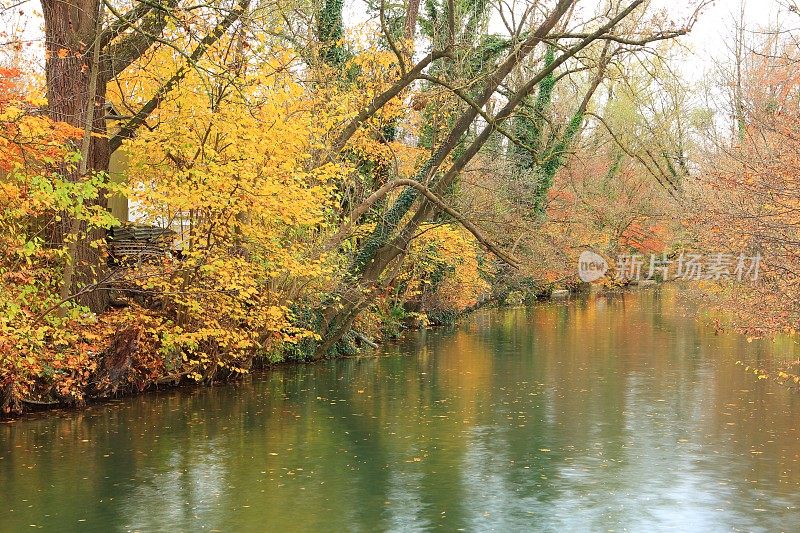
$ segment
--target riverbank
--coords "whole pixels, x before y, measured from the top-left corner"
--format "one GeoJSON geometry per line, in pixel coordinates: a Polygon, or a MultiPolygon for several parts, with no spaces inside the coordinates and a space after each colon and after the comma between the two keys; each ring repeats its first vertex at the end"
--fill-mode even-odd
{"type": "MultiPolygon", "coordinates": [[[[114,332],[100,327],[83,333],[85,338],[97,342],[98,332],[103,331],[115,338],[105,341],[109,348],[95,353],[95,357],[86,362],[82,393],[79,397],[74,394],[58,397],[44,396],[53,392],[53,385],[48,385],[36,396],[23,399],[15,408],[0,411],[0,420],[13,420],[28,413],[55,410],[73,410],[114,400],[164,390],[201,388],[237,382],[254,372],[265,371],[286,366],[313,364],[331,359],[314,359],[309,351],[303,352],[294,345],[280,357],[253,356],[247,361],[245,371],[235,372],[220,371],[214,376],[198,379],[189,370],[177,375],[163,371],[166,367],[152,364],[162,356],[152,346],[148,352],[137,327],[129,324],[125,328],[114,332]],[[145,370],[149,367],[162,368],[161,375],[145,370]]],[[[586,284],[576,285],[565,291],[551,290],[538,292],[527,304],[520,296],[508,295],[500,306],[497,298],[485,299],[457,316],[452,316],[449,324],[417,320],[409,321],[403,329],[407,332],[422,329],[432,330],[454,324],[487,307],[506,309],[529,306],[549,301],[560,302],[585,301],[590,298],[615,297],[663,289],[661,283],[631,285],[626,287],[590,287],[586,284]]],[[[758,379],[769,379],[795,389],[800,389],[800,360],[783,362],[769,366],[741,363],[747,373],[751,373],[758,379]]],[[[390,329],[396,333],[377,344],[363,334],[353,334],[352,341],[361,345],[348,355],[340,353],[336,358],[360,357],[365,351],[385,349],[400,332],[397,323],[390,329]]],[[[719,317],[704,316],[696,318],[712,332],[725,330],[719,317]]],[[[702,291],[687,291],[672,287],[670,293],[679,291],[701,308],[704,298],[702,291]]]]}
{"type": "MultiPolygon", "coordinates": [[[[101,349],[85,350],[83,357],[53,355],[50,359],[55,367],[40,373],[47,379],[28,378],[26,385],[29,393],[12,401],[14,390],[0,388],[0,399],[4,399],[0,413],[0,419],[12,419],[29,412],[38,412],[57,409],[79,409],[87,405],[102,403],[113,399],[148,393],[157,390],[207,386],[238,381],[250,372],[284,365],[315,363],[312,343],[286,346],[285,352],[259,355],[251,354],[247,359],[238,361],[235,372],[221,365],[213,374],[199,375],[190,367],[180,372],[170,365],[170,359],[144,332],[153,317],[138,311],[132,314],[130,308],[106,313],[87,326],[79,322],[75,323],[75,345],[105,346],[101,349]]],[[[461,313],[444,317],[438,321],[412,319],[406,322],[402,329],[427,329],[451,325],[488,306],[501,307],[521,305],[522,299],[513,296],[501,298],[487,298],[466,309],[461,313]]],[[[363,334],[353,333],[349,355],[341,353],[337,357],[346,357],[368,350],[380,349],[380,345],[363,334]]],[[[550,298],[560,299],[566,296],[587,297],[591,292],[577,285],[566,294],[549,291],[539,291],[527,302],[544,301],[550,298]]],[[[396,321],[390,325],[384,324],[380,330],[393,332],[384,342],[400,334],[402,322],[396,321]]],[[[615,294],[626,289],[606,289],[615,294]]]]}
{"type": "MultiPolygon", "coordinates": [[[[27,413],[54,410],[77,409],[115,399],[145,394],[153,391],[186,388],[198,388],[236,382],[253,372],[263,371],[281,366],[315,364],[332,358],[314,358],[313,343],[286,344],[281,352],[252,353],[237,357],[233,372],[230,364],[210,365],[215,372],[199,375],[191,365],[180,372],[170,366],[170,360],[145,332],[147,321],[136,323],[117,315],[129,314],[127,310],[105,313],[87,327],[76,322],[74,336],[76,346],[90,345],[105,348],[85,350],[82,357],[52,355],[49,359],[55,368],[30,370],[39,374],[25,380],[26,396],[13,399],[15,383],[0,386],[0,420],[12,420],[27,413]]],[[[380,349],[381,345],[355,330],[348,338],[350,345],[347,353],[340,350],[334,359],[357,356],[368,350],[380,349]]],[[[443,326],[437,322],[414,320],[415,327],[429,329],[443,326]]],[[[399,333],[399,323],[383,326],[388,330],[399,333]]],[[[474,306],[460,316],[466,316],[483,306],[474,306]]],[[[186,363],[191,362],[185,354],[181,359],[186,363]]],[[[461,317],[452,317],[454,322],[461,317]]]]}

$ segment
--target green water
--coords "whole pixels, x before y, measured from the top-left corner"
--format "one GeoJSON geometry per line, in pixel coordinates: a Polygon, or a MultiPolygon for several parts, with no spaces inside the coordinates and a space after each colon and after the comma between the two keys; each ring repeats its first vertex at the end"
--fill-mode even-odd
{"type": "Polygon", "coordinates": [[[744,372],[736,359],[768,365],[777,357],[794,357],[792,341],[748,343],[737,335],[718,335],[696,322],[675,293],[649,290],[617,297],[479,313],[454,330],[412,334],[377,357],[344,360],[309,366],[289,366],[258,375],[241,384],[152,394],[76,411],[48,413],[0,425],[0,530],[140,531],[338,531],[413,530],[662,531],[800,530],[800,436],[797,431],[800,394],[744,372]]]}

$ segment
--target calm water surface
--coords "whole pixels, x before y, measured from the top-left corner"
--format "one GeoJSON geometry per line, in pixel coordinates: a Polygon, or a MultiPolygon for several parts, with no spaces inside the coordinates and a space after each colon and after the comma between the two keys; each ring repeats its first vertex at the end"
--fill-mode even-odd
{"type": "Polygon", "coordinates": [[[748,343],[734,335],[715,335],[692,318],[692,312],[673,291],[651,291],[529,308],[478,313],[455,330],[413,334],[375,357],[277,369],[237,385],[154,394],[72,412],[51,413],[0,425],[0,530],[147,531],[208,530],[309,531],[442,530],[553,531],[800,531],[800,394],[744,372],[736,359],[768,365],[777,358],[796,357],[793,341],[748,343]]]}

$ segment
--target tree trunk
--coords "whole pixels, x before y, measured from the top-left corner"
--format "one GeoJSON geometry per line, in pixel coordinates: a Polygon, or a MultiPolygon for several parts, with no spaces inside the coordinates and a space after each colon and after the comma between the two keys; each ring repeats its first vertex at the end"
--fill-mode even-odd
{"type": "MultiPolygon", "coordinates": [[[[92,134],[86,164],[88,173],[97,171],[108,172],[110,153],[105,124],[105,95],[108,78],[105,72],[97,72],[96,88],[94,96],[89,94],[92,65],[90,52],[99,26],[98,21],[100,2],[96,0],[41,0],[45,22],[47,95],[49,115],[53,120],[62,121],[81,129],[86,126],[87,111],[90,100],[94,101],[95,109],[93,115],[92,134]]],[[[77,223],[63,213],[60,222],[55,224],[51,233],[51,240],[56,245],[62,245],[72,238],[77,238],[75,245],[69,248],[74,252],[71,259],[74,272],[68,286],[63,289],[66,294],[79,294],[85,287],[95,284],[102,278],[105,264],[103,246],[93,247],[91,242],[104,240],[105,230],[96,228],[87,229],[85,223],[77,223]]],[[[109,301],[108,290],[91,290],[84,292],[77,301],[96,312],[103,312],[109,301]]],[[[84,178],[78,169],[61,168],[67,179],[77,181],[84,178]]],[[[102,192],[95,204],[107,209],[107,198],[102,192]]]]}
{"type": "MultiPolygon", "coordinates": [[[[415,189],[409,188],[402,193],[363,244],[356,255],[351,270],[353,281],[342,288],[335,303],[325,306],[322,315],[322,341],[313,355],[318,358],[326,355],[348,330],[359,313],[365,309],[371,301],[370,295],[376,290],[381,274],[393,261],[405,251],[417,227],[433,213],[433,204],[424,200],[417,205],[417,193],[415,189]],[[417,206],[414,215],[400,234],[393,238],[395,231],[413,206],[417,206]]],[[[561,19],[572,4],[572,0],[560,0],[552,11],[534,32],[529,35],[513,52],[509,54],[487,78],[479,96],[474,99],[477,107],[471,106],[461,115],[450,130],[445,140],[417,173],[416,180],[422,182],[433,177],[471,126],[479,113],[477,108],[486,105],[497,89],[514,69],[544,38],[561,19]]],[[[460,156],[461,168],[455,168],[459,161],[438,181],[436,193],[440,194],[448,179],[452,180],[475,152],[460,156]]],[[[538,82],[534,76],[526,90],[529,93],[538,82]]],[[[561,56],[561,62],[580,49],[574,49],[561,56]]],[[[515,104],[504,107],[505,114],[509,115],[515,104]]],[[[480,137],[490,134],[493,128],[486,128],[480,137]]],[[[554,62],[548,69],[554,70],[560,63],[554,62]]],[[[477,144],[473,142],[479,149],[485,138],[477,144]]],[[[542,72],[539,76],[544,77],[548,72],[542,72]]],[[[636,0],[636,6],[642,0],[636,0]]]]}

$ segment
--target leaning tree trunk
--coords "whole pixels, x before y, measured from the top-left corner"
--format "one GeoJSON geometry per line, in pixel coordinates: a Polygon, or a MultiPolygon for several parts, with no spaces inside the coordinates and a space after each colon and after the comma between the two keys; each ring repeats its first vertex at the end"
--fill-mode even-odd
{"type": "MultiPolygon", "coordinates": [[[[390,263],[405,251],[416,228],[432,214],[433,210],[430,203],[423,200],[421,204],[417,204],[417,192],[412,187],[404,190],[358,251],[351,268],[352,282],[341,288],[338,299],[324,308],[322,315],[322,340],[314,354],[315,358],[323,357],[338,343],[357,317],[369,304],[374,293],[378,288],[380,276],[390,263]],[[415,205],[418,205],[411,220],[404,227],[407,234],[394,236],[395,231],[415,205]]],[[[487,104],[497,89],[514,69],[545,37],[565,14],[573,0],[560,0],[555,8],[534,32],[529,35],[522,44],[504,58],[493,72],[487,77],[479,97],[474,99],[475,105],[471,106],[459,117],[440,146],[417,173],[416,179],[421,182],[436,175],[437,171],[461,140],[479,114],[479,108],[487,104]]],[[[455,164],[463,160],[464,164],[459,168],[452,167],[439,181],[454,178],[476,151],[461,154],[455,164]]],[[[528,82],[527,92],[531,91],[547,74],[559,66],[554,63],[528,82]]],[[[494,127],[484,129],[482,135],[485,143],[486,134],[492,132],[494,127]]],[[[441,183],[437,183],[440,189],[447,188],[441,183]]],[[[567,54],[563,54],[562,62],[566,60],[567,54]]]]}
{"type": "MultiPolygon", "coordinates": [[[[95,106],[91,128],[92,135],[86,160],[86,168],[89,173],[97,171],[108,172],[110,153],[105,125],[104,110],[107,76],[102,72],[93,72],[91,49],[97,34],[100,1],[96,0],[42,0],[43,13],[45,22],[47,95],[49,115],[53,120],[62,121],[83,130],[86,126],[88,106],[92,100],[95,106]],[[93,73],[96,77],[94,94],[88,94],[93,73]]],[[[98,312],[106,308],[109,298],[107,290],[84,290],[93,286],[104,276],[104,247],[91,246],[92,242],[104,240],[105,232],[100,228],[88,228],[62,213],[61,220],[52,227],[51,239],[55,245],[63,245],[71,239],[78,239],[70,248],[72,274],[61,294],[80,294],[76,301],[98,312]]],[[[78,169],[61,169],[69,180],[76,181],[86,178],[78,169]]],[[[106,209],[108,200],[103,192],[94,202],[106,209]]]]}

